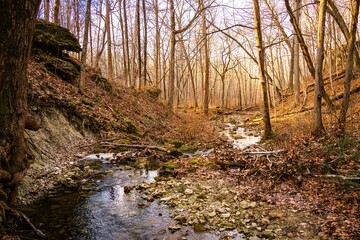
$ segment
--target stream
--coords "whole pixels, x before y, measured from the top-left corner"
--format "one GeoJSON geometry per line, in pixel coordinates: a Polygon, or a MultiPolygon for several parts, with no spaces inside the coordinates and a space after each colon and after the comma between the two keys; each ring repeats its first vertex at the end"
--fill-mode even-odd
{"type": "Polygon", "coordinates": [[[221,133],[225,138],[229,142],[233,145],[234,148],[238,149],[242,149],[260,142],[261,138],[260,133],[259,133],[255,131],[251,131],[246,128],[246,120],[245,122],[241,120],[240,121],[240,116],[236,115],[229,115],[223,117],[222,121],[224,124],[224,129],[221,133]]]}
{"type": "MultiPolygon", "coordinates": [[[[136,169],[128,166],[110,164],[108,160],[112,154],[98,154],[89,156],[83,160],[99,161],[102,171],[110,172],[102,178],[95,180],[93,186],[88,188],[84,186],[80,189],[67,190],[55,193],[28,206],[22,210],[31,220],[34,225],[46,234],[47,239],[72,239],[76,240],[95,239],[183,239],[229,239],[243,239],[237,231],[221,232],[217,231],[197,232],[191,227],[183,227],[176,231],[168,226],[175,226],[176,222],[170,216],[166,206],[157,201],[147,201],[146,196],[139,191],[133,190],[128,193],[124,188],[153,182],[158,174],[157,170],[136,169]]],[[[259,141],[260,137],[247,134],[243,125],[239,122],[232,121],[225,124],[225,128],[222,133],[232,142],[235,148],[243,148],[259,141]]],[[[23,239],[38,239],[30,229],[26,229],[20,234],[23,239]]],[[[211,152],[213,150],[207,150],[204,154],[211,152]]]]}

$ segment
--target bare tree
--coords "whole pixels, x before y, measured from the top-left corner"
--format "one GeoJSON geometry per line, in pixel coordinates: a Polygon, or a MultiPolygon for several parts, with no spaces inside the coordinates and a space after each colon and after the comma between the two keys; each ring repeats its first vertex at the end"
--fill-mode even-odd
{"type": "Polygon", "coordinates": [[[0,14],[3,18],[0,24],[0,107],[0,174],[0,235],[3,236],[2,227],[11,210],[16,204],[17,190],[19,183],[23,177],[25,171],[29,166],[33,156],[29,149],[25,146],[24,136],[25,124],[28,113],[27,110],[27,90],[28,86],[27,75],[27,66],[31,47],[34,22],[40,4],[40,0],[29,0],[27,1],[17,0],[11,1],[0,1],[0,14]]]}
{"type": "Polygon", "coordinates": [[[59,18],[60,4],[60,0],[55,0],[54,5],[54,10],[53,21],[55,24],[59,24],[60,22],[59,18]]]}
{"type": "Polygon", "coordinates": [[[143,83],[145,87],[147,84],[147,43],[148,34],[147,31],[148,31],[147,20],[146,7],[145,0],[142,0],[143,19],[144,27],[143,34],[143,56],[143,83]]]}
{"type": "MultiPolygon", "coordinates": [[[[338,9],[334,1],[332,0],[328,0],[328,5],[332,8],[327,8],[327,11],[332,15],[340,29],[344,36],[347,41],[349,41],[350,35],[349,30],[346,24],[344,19],[338,9]]],[[[355,56],[356,65],[360,66],[360,57],[357,48],[355,48],[354,56],[355,56]]]]}
{"type": "Polygon", "coordinates": [[[141,42],[140,23],[140,0],[138,0],[136,1],[135,20],[135,24],[134,35],[136,36],[137,54],[137,58],[138,70],[137,68],[138,76],[138,83],[140,89],[142,86],[142,81],[141,76],[142,68],[141,49],[141,42]]]}
{"type": "Polygon", "coordinates": [[[198,9],[192,19],[189,21],[187,25],[179,29],[176,29],[175,19],[175,15],[174,0],[169,0],[170,22],[170,52],[169,69],[169,73],[168,102],[167,104],[169,108],[173,108],[174,103],[175,87],[175,51],[176,39],[176,35],[186,31],[186,30],[190,28],[190,27],[197,18],[200,13],[198,9]]]}
{"type": "MultiPolygon", "coordinates": [[[[285,0],[285,5],[288,13],[290,17],[290,22],[291,22],[297,37],[303,54],[309,71],[312,77],[315,79],[315,68],[310,54],[309,49],[305,41],[299,24],[293,12],[289,3],[289,0],[285,0]]],[[[334,111],[334,107],[332,103],[323,86],[320,86],[320,88],[321,94],[330,109],[330,110],[334,111]]],[[[304,100],[304,104],[305,106],[306,99],[304,100]]]]}
{"type": "Polygon", "coordinates": [[[86,63],[87,55],[88,43],[89,27],[91,19],[91,0],[87,0],[86,9],[85,20],[85,24],[83,40],[83,46],[81,57],[81,70],[79,84],[79,91],[82,93],[84,90],[85,83],[86,63]]]}
{"type": "Polygon", "coordinates": [[[315,81],[315,85],[314,108],[314,134],[319,135],[323,133],[324,129],[322,118],[322,98],[321,89],[323,86],[323,71],[324,49],[324,45],[326,14],[326,4],[327,0],[321,0],[320,5],[318,21],[317,40],[317,53],[316,62],[315,81]]]}
{"type": "MultiPolygon", "coordinates": [[[[299,38],[295,37],[293,43],[294,41],[294,47],[293,51],[294,63],[293,61],[294,67],[294,106],[298,106],[300,103],[300,47],[299,38]]],[[[295,0],[296,4],[295,16],[296,22],[300,23],[300,13],[301,7],[300,9],[301,4],[301,0],[295,0]]]]}
{"type": "Polygon", "coordinates": [[[155,85],[158,86],[160,85],[160,72],[159,74],[160,68],[160,35],[159,16],[159,7],[158,0],[154,0],[154,4],[155,22],[155,58],[154,62],[155,78],[155,85]]]}
{"type": "Polygon", "coordinates": [[[261,83],[262,90],[263,106],[263,113],[264,135],[264,139],[267,139],[271,137],[272,133],[271,123],[270,120],[269,105],[268,100],[267,79],[265,73],[265,50],[263,45],[261,25],[259,1],[257,0],[253,0],[254,10],[254,28],[256,39],[256,45],[258,52],[258,68],[259,76],[261,83]]]}
{"type": "Polygon", "coordinates": [[[107,51],[108,77],[112,80],[114,76],[113,70],[112,53],[112,48],[111,29],[111,25],[110,21],[111,15],[111,9],[110,0],[106,0],[106,15],[105,26],[106,30],[107,46],[107,51]]]}
{"type": "Polygon", "coordinates": [[[50,19],[50,0],[45,0],[44,3],[44,19],[47,21],[51,20],[50,19]]]}
{"type": "MultiPolygon", "coordinates": [[[[204,68],[203,78],[204,76],[204,104],[203,109],[204,107],[204,114],[207,116],[209,113],[209,81],[210,65],[209,50],[208,45],[207,26],[206,11],[204,11],[204,0],[199,0],[199,6],[202,11],[201,16],[202,19],[201,24],[201,31],[203,43],[203,48],[204,68]]],[[[197,105],[196,102],[195,105],[197,105]]]]}
{"type": "Polygon", "coordinates": [[[124,24],[124,38],[125,52],[124,51],[126,61],[127,63],[127,67],[126,71],[127,75],[126,76],[128,85],[130,86],[131,85],[131,81],[130,64],[130,54],[129,43],[128,26],[127,13],[126,4],[126,0],[123,0],[123,6],[124,24]]]}
{"type": "Polygon", "coordinates": [[[353,77],[353,67],[355,47],[356,37],[357,26],[359,13],[359,7],[360,1],[358,0],[353,0],[352,3],[352,11],[351,9],[352,17],[350,31],[348,43],[348,48],[347,52],[348,52],[347,62],[345,75],[344,90],[344,94],[343,101],[341,106],[341,110],[339,118],[339,123],[342,133],[345,133],[346,118],[347,112],[349,105],[350,97],[351,81],[353,77]]]}

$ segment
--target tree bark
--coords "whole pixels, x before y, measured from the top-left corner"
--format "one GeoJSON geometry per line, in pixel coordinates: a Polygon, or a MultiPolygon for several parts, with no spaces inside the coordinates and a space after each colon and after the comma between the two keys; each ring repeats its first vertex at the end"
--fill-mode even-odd
{"type": "MultiPolygon", "coordinates": [[[[6,219],[8,207],[13,207],[16,203],[17,188],[20,181],[24,175],[24,171],[28,168],[32,156],[29,150],[26,149],[24,138],[24,132],[27,113],[27,88],[28,84],[26,75],[28,62],[32,39],[33,24],[40,4],[40,0],[32,0],[24,1],[15,0],[11,1],[0,1],[0,15],[3,16],[0,26],[0,109],[0,193],[0,226],[6,219]]],[[[0,227],[0,236],[1,234],[1,226],[0,227]]]]}
{"type": "Polygon", "coordinates": [[[91,7],[91,0],[87,0],[86,8],[85,21],[85,25],[82,50],[81,57],[81,68],[79,84],[79,90],[82,94],[83,93],[85,85],[86,62],[87,54],[88,43],[89,27],[91,19],[91,11],[90,13],[91,7]]]}
{"type": "Polygon", "coordinates": [[[60,0],[55,0],[54,5],[54,17],[53,21],[55,24],[59,24],[60,23],[59,18],[60,2],[60,0]]]}
{"type": "MultiPolygon", "coordinates": [[[[141,45],[140,26],[140,0],[136,0],[135,20],[134,34],[136,45],[136,51],[137,65],[138,63],[137,74],[138,86],[141,90],[142,84],[141,73],[142,69],[141,50],[141,45]]],[[[135,72],[135,63],[133,67],[133,72],[135,72]]],[[[134,56],[134,61],[135,59],[135,55],[134,56]]],[[[134,55],[135,53],[135,52],[133,53],[134,55]]]]}
{"type": "Polygon", "coordinates": [[[126,52],[125,39],[124,28],[123,11],[127,11],[125,10],[126,9],[122,10],[122,1],[120,0],[118,0],[119,8],[119,22],[121,31],[122,43],[122,49],[124,57],[123,62],[123,74],[125,79],[124,82],[124,86],[128,86],[128,82],[127,79],[128,75],[127,68],[128,64],[126,56],[126,52]]]}
{"type": "Polygon", "coordinates": [[[175,46],[176,42],[175,37],[176,37],[175,28],[175,15],[174,2],[173,0],[169,0],[170,21],[170,50],[169,71],[169,81],[168,92],[169,90],[168,97],[168,102],[167,104],[170,109],[172,109],[174,104],[175,84],[175,71],[174,67],[175,61],[175,46]]]}
{"type": "Polygon", "coordinates": [[[148,32],[147,26],[147,22],[146,7],[145,0],[142,0],[143,16],[144,27],[144,31],[143,42],[144,40],[143,49],[143,83],[145,87],[147,84],[147,30],[148,32]]]}
{"type": "MultiPolygon", "coordinates": [[[[294,106],[298,106],[300,103],[300,48],[299,44],[300,45],[299,41],[297,37],[295,37],[294,40],[294,80],[293,78],[294,84],[294,106]]],[[[295,18],[297,22],[298,24],[300,20],[300,12],[301,0],[296,0],[296,7],[295,18]]]]}
{"type": "MultiPolygon", "coordinates": [[[[310,55],[308,47],[306,44],[301,31],[299,24],[296,19],[290,6],[289,1],[290,0],[285,0],[285,5],[288,13],[290,17],[290,21],[292,24],[298,39],[300,46],[301,49],[305,59],[307,66],[312,77],[315,79],[315,68],[310,55]]],[[[321,88],[320,87],[321,94],[324,99],[330,110],[334,112],[334,107],[331,101],[324,88],[320,86],[321,88]]],[[[305,105],[305,101],[304,104],[302,105],[305,105]]]]}
{"type": "Polygon", "coordinates": [[[344,95],[341,107],[341,113],[340,111],[339,121],[340,129],[343,134],[345,133],[346,117],[350,99],[351,81],[353,77],[353,68],[355,48],[357,25],[358,21],[359,9],[360,0],[353,0],[352,3],[352,18],[351,23],[350,34],[348,42],[348,55],[345,75],[344,90],[344,95]]]}
{"type": "Polygon", "coordinates": [[[204,10],[204,0],[199,0],[200,8],[202,11],[201,15],[202,19],[201,26],[201,31],[204,47],[203,46],[204,70],[204,75],[203,73],[204,81],[204,112],[205,116],[208,116],[209,112],[209,84],[210,62],[208,44],[207,28],[206,19],[206,13],[204,10]]]}
{"type": "Polygon", "coordinates": [[[44,3],[44,20],[49,21],[50,19],[50,0],[45,0],[44,3]]]}
{"type": "Polygon", "coordinates": [[[124,23],[124,29],[125,53],[125,57],[127,64],[127,71],[126,69],[127,74],[126,79],[127,77],[127,83],[129,87],[131,85],[131,81],[130,64],[130,56],[129,43],[128,26],[127,13],[126,4],[126,0],[123,0],[123,5],[124,23]]]}
{"type": "Polygon", "coordinates": [[[265,73],[265,50],[263,46],[261,26],[260,17],[260,9],[258,0],[253,0],[254,10],[254,28],[256,39],[256,45],[258,52],[258,68],[259,76],[261,83],[262,90],[263,106],[263,113],[264,135],[264,139],[267,139],[271,137],[272,133],[270,118],[268,98],[267,83],[267,79],[265,73]]]}
{"type": "Polygon", "coordinates": [[[189,72],[192,87],[192,91],[195,104],[195,111],[198,107],[196,91],[195,80],[193,70],[193,68],[191,64],[190,57],[187,51],[185,46],[184,41],[180,41],[180,45],[182,49],[186,62],[189,72]]]}
{"type": "Polygon", "coordinates": [[[112,52],[112,47],[111,30],[110,17],[111,11],[110,0],[106,0],[106,13],[105,26],[106,30],[107,46],[107,56],[108,74],[108,78],[111,80],[113,80],[114,75],[113,71],[112,52]]]}
{"type": "Polygon", "coordinates": [[[155,85],[160,88],[161,88],[160,83],[161,82],[160,79],[160,36],[159,17],[159,13],[158,0],[155,0],[154,3],[155,21],[155,59],[154,63],[155,73],[155,85]]]}
{"type": "MultiPolygon", "coordinates": [[[[346,24],[344,19],[338,9],[334,1],[332,0],[328,0],[328,4],[331,8],[331,10],[328,8],[327,7],[328,12],[332,15],[343,34],[346,40],[349,41],[349,34],[350,36],[349,30],[346,24]]],[[[355,55],[355,61],[357,66],[360,66],[360,57],[357,48],[355,48],[354,57],[355,55]]]]}
{"type": "Polygon", "coordinates": [[[324,49],[324,36],[325,32],[326,12],[326,8],[327,0],[321,0],[320,5],[318,21],[317,40],[317,51],[316,62],[315,83],[314,106],[314,132],[312,132],[316,135],[320,135],[324,132],[324,128],[322,120],[322,99],[321,88],[323,88],[323,71],[324,49]]]}

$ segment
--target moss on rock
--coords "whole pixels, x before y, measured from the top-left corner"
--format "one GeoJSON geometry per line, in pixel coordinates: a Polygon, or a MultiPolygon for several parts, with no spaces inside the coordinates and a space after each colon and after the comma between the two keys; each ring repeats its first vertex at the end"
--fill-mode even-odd
{"type": "Polygon", "coordinates": [[[109,92],[112,90],[112,86],[108,80],[109,79],[107,79],[103,77],[98,74],[94,74],[91,76],[91,80],[95,82],[96,84],[100,86],[105,90],[109,92]]]}
{"type": "Polygon", "coordinates": [[[78,41],[75,36],[71,33],[69,29],[60,26],[46,21],[41,20],[37,20],[35,23],[33,43],[34,47],[42,49],[56,56],[64,50],[75,52],[79,52],[82,50],[80,45],[78,41]]]}

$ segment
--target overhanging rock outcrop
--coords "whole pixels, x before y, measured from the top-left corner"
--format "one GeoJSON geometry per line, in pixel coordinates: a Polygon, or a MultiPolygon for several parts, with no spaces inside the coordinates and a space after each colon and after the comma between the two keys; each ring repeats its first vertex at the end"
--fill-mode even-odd
{"type": "Polygon", "coordinates": [[[68,82],[74,83],[80,72],[80,63],[69,56],[68,52],[72,52],[79,53],[82,49],[76,37],[71,33],[69,29],[60,26],[43,20],[37,20],[35,23],[32,52],[34,58],[37,62],[42,64],[44,68],[68,82]]]}

